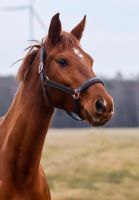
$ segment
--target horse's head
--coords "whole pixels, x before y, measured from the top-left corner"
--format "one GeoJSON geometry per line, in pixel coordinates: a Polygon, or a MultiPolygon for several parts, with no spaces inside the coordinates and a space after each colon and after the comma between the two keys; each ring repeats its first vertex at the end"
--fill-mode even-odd
{"type": "MultiPolygon", "coordinates": [[[[49,29],[48,36],[45,42],[45,45],[47,57],[45,63],[45,70],[47,75],[49,79],[66,86],[73,89],[77,88],[83,84],[87,80],[91,78],[96,76],[93,70],[93,61],[92,57],[83,50],[80,45],[80,41],[85,25],[86,17],[84,17],[82,21],[69,33],[63,32],[61,27],[61,23],[59,19],[59,14],[56,14],[52,19],[49,29]]],[[[87,121],[92,125],[97,126],[102,125],[109,121],[113,113],[113,100],[106,90],[102,83],[97,83],[93,84],[80,93],[79,100],[79,106],[80,114],[81,118],[87,121]]],[[[48,91],[52,103],[57,107],[60,107],[70,112],[75,112],[75,106],[73,102],[73,97],[64,92],[63,92],[58,89],[49,86],[48,91]]]]}

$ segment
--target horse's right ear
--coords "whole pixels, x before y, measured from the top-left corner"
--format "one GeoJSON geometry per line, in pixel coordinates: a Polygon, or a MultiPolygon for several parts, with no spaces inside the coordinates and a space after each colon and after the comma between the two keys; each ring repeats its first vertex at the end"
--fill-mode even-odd
{"type": "Polygon", "coordinates": [[[59,13],[58,13],[52,17],[48,33],[48,39],[52,45],[53,44],[54,44],[60,41],[60,37],[62,29],[61,24],[59,17],[59,13]]]}

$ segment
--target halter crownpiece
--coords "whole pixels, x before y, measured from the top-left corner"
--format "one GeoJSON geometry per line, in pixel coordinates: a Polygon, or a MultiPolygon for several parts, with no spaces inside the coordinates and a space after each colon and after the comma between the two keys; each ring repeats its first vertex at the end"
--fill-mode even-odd
{"type": "Polygon", "coordinates": [[[62,84],[49,79],[48,76],[46,76],[44,68],[44,60],[46,57],[46,50],[44,46],[45,45],[42,45],[40,51],[40,61],[38,71],[39,75],[40,73],[40,78],[42,85],[42,89],[45,97],[48,101],[50,106],[53,107],[60,108],[58,109],[62,109],[64,108],[54,106],[51,100],[50,95],[47,88],[50,87],[57,89],[63,92],[68,94],[68,95],[72,96],[75,107],[75,112],[69,112],[64,109],[66,111],[68,115],[69,115],[74,119],[78,121],[83,121],[80,116],[80,105],[79,100],[81,92],[82,92],[88,88],[89,87],[95,84],[99,83],[103,85],[104,85],[104,82],[100,79],[96,77],[93,77],[85,81],[82,85],[77,88],[73,89],[62,84]],[[75,116],[76,115],[78,116],[75,116]]]}

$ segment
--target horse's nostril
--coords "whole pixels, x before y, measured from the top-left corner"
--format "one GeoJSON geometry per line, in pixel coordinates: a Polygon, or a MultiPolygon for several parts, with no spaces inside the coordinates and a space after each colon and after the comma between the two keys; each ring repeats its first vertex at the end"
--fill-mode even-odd
{"type": "Polygon", "coordinates": [[[96,112],[99,114],[103,114],[101,113],[105,112],[106,106],[103,100],[102,99],[98,99],[96,102],[95,106],[96,110],[96,112]]]}

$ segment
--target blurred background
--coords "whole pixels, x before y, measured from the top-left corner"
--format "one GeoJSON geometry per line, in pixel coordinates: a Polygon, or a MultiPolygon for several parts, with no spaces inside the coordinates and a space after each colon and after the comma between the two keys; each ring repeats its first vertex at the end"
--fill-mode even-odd
{"type": "MultiPolygon", "coordinates": [[[[104,79],[106,86],[108,90],[114,98],[115,104],[115,115],[111,121],[105,126],[114,127],[135,127],[139,126],[139,58],[138,54],[139,50],[139,11],[139,0],[121,0],[92,1],[88,0],[84,1],[78,0],[76,1],[72,0],[68,3],[64,0],[55,1],[43,0],[25,0],[22,2],[18,0],[10,0],[10,4],[8,0],[0,0],[0,42],[1,46],[0,51],[0,115],[3,115],[7,110],[18,85],[14,77],[19,69],[20,63],[10,67],[13,62],[23,57],[24,53],[24,49],[30,45],[29,40],[35,39],[40,40],[47,34],[51,18],[55,13],[60,12],[60,16],[64,30],[69,31],[82,19],[85,14],[87,15],[87,20],[85,32],[81,42],[82,46],[95,60],[94,67],[96,74],[104,79]]],[[[56,113],[52,126],[57,128],[64,127],[86,127],[87,125],[81,123],[77,123],[68,117],[62,110],[56,113]],[[65,123],[63,125],[63,119],[65,123]]]]}
{"type": "Polygon", "coordinates": [[[103,1],[99,0],[72,0],[68,1],[62,0],[55,1],[45,0],[26,0],[22,1],[18,0],[0,0],[0,116],[4,115],[7,111],[18,86],[15,76],[20,66],[20,62],[11,67],[11,64],[24,56],[24,49],[29,46],[32,39],[40,40],[47,34],[51,18],[55,14],[59,11],[62,24],[64,30],[69,31],[82,19],[85,14],[87,15],[87,20],[85,32],[81,42],[82,46],[95,60],[94,69],[97,75],[104,79],[106,88],[114,98],[115,106],[115,115],[109,123],[100,129],[78,129],[81,128],[91,128],[86,124],[77,122],[68,117],[64,111],[56,111],[52,124],[52,128],[67,128],[66,130],[52,129],[49,136],[45,146],[42,161],[43,165],[48,173],[48,177],[51,188],[53,192],[53,198],[56,200],[96,200],[108,200],[112,198],[115,200],[139,200],[139,194],[138,190],[139,182],[139,133],[139,42],[139,0],[107,0],[103,1]],[[58,157],[59,154],[63,156],[58,157]]]}

